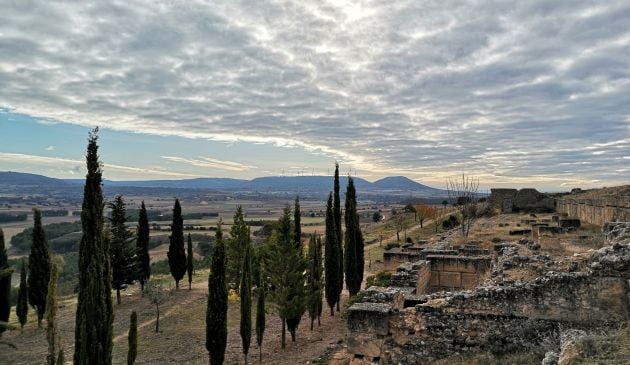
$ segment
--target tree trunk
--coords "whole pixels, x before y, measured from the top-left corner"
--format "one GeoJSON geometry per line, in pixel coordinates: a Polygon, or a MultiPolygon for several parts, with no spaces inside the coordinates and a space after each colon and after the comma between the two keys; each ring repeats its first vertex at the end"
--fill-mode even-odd
{"type": "Polygon", "coordinates": [[[320,318],[320,316],[317,317],[318,327],[322,326],[321,325],[320,318]]]}
{"type": "Polygon", "coordinates": [[[291,335],[291,338],[292,342],[296,342],[296,330],[294,329],[289,331],[291,335]]]}
{"type": "Polygon", "coordinates": [[[262,346],[259,345],[259,362],[262,362],[262,346]]]}
{"type": "Polygon", "coordinates": [[[118,289],[116,290],[117,300],[117,304],[119,305],[121,304],[121,300],[120,289],[118,289]]]}
{"type": "Polygon", "coordinates": [[[247,354],[244,354],[244,365],[248,365],[248,360],[247,356],[248,358],[247,354]]]}
{"type": "Polygon", "coordinates": [[[176,280],[176,290],[180,289],[179,288],[179,280],[176,280]]]}
{"type": "Polygon", "coordinates": [[[330,307],[330,312],[331,316],[334,316],[334,305],[330,307]]]}
{"type": "Polygon", "coordinates": [[[311,318],[310,327],[310,331],[313,331],[314,320],[315,319],[311,318]]]}
{"type": "Polygon", "coordinates": [[[336,304],[336,311],[339,312],[340,310],[340,301],[342,299],[339,299],[339,300],[336,304]]]}
{"type": "Polygon", "coordinates": [[[38,324],[38,328],[41,329],[42,327],[42,320],[43,315],[39,313],[39,310],[37,314],[38,324]]]}
{"type": "Polygon", "coordinates": [[[145,282],[144,280],[140,280],[141,290],[142,295],[144,295],[144,290],[145,282]]]}
{"type": "Polygon", "coordinates": [[[189,290],[191,290],[191,286],[192,282],[190,280],[189,282],[189,290]]]}
{"type": "Polygon", "coordinates": [[[160,315],[159,306],[156,306],[157,313],[156,326],[156,330],[155,330],[157,334],[159,331],[159,323],[160,315]]]}
{"type": "Polygon", "coordinates": [[[281,348],[284,349],[285,347],[285,322],[283,318],[281,318],[282,323],[281,340],[281,348]]]}
{"type": "Polygon", "coordinates": [[[397,233],[397,241],[400,241],[400,236],[399,235],[400,231],[398,229],[396,235],[397,233]]]}

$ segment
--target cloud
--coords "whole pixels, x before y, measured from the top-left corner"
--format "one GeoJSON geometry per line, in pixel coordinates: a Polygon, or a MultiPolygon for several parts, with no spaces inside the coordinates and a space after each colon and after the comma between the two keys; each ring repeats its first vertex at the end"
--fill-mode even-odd
{"type": "MultiPolygon", "coordinates": [[[[547,182],[549,177],[611,183],[630,181],[630,173],[621,171],[628,153],[630,89],[630,28],[630,5],[627,1],[533,2],[484,1],[308,2],[292,0],[282,2],[198,1],[146,1],[132,2],[12,2],[3,7],[0,24],[0,105],[17,112],[89,126],[98,124],[112,129],[232,142],[241,141],[302,148],[338,159],[370,176],[404,172],[427,181],[443,181],[442,177],[470,170],[493,182],[530,179],[524,183],[547,182]],[[597,147],[591,151],[572,150],[580,146],[597,147]],[[621,139],[623,144],[607,145],[621,139]]],[[[200,158],[187,161],[213,168],[213,162],[200,158]]]]}
{"type": "Polygon", "coordinates": [[[51,145],[48,146],[44,149],[47,151],[53,151],[55,150],[55,146],[51,145]]]}
{"type": "Polygon", "coordinates": [[[161,158],[173,162],[189,164],[193,166],[218,169],[230,171],[244,171],[249,170],[257,168],[256,167],[235,162],[229,161],[224,161],[211,158],[207,157],[200,157],[197,159],[190,159],[181,157],[171,156],[161,156],[161,158]]]}
{"type": "MultiPolygon", "coordinates": [[[[69,171],[73,174],[78,174],[84,171],[82,167],[85,165],[85,161],[56,157],[52,157],[15,153],[10,153],[0,152],[0,162],[14,164],[17,166],[33,166],[63,168],[65,172],[69,171]]],[[[103,169],[108,172],[108,176],[115,179],[117,175],[122,174],[125,176],[132,176],[136,179],[171,178],[184,178],[199,177],[199,175],[145,168],[141,168],[114,164],[103,164],[103,169]]]]}

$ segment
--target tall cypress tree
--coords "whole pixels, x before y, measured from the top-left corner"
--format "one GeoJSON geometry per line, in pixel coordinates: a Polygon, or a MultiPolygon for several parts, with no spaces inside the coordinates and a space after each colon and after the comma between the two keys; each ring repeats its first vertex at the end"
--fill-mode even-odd
{"type": "Polygon", "coordinates": [[[364,246],[363,237],[360,228],[356,204],[356,191],[354,186],[353,179],[349,176],[346,195],[345,214],[345,223],[346,227],[345,236],[345,253],[344,257],[345,261],[345,268],[346,284],[351,297],[359,292],[363,278],[364,262],[364,246]]]}
{"type": "Polygon", "coordinates": [[[28,278],[29,296],[29,303],[37,310],[38,326],[40,329],[42,325],[42,320],[45,313],[48,284],[50,277],[51,264],[48,244],[42,224],[41,219],[41,212],[34,208],[34,226],[32,234],[32,241],[31,250],[29,258],[29,274],[28,278]]]}
{"type": "Polygon", "coordinates": [[[134,365],[137,355],[137,341],[138,341],[137,337],[138,333],[137,324],[137,315],[136,311],[132,311],[130,318],[130,325],[128,335],[128,344],[127,365],[134,365]]]}
{"type": "Polygon", "coordinates": [[[273,289],[270,294],[276,306],[282,325],[281,347],[285,348],[286,329],[288,328],[294,343],[296,339],[296,331],[301,318],[305,311],[305,272],[307,268],[306,260],[296,247],[291,224],[291,208],[287,206],[278,222],[278,228],[269,239],[266,254],[266,273],[269,278],[269,287],[273,289]]]}
{"type": "Polygon", "coordinates": [[[227,282],[238,292],[240,291],[240,287],[243,264],[243,259],[246,248],[250,243],[249,229],[244,220],[244,216],[242,208],[240,204],[236,210],[233,220],[233,224],[230,233],[231,238],[228,240],[227,253],[227,282]]]}
{"type": "MultiPolygon", "coordinates": [[[[262,346],[266,323],[265,312],[265,287],[264,283],[262,279],[264,275],[260,275],[258,283],[258,296],[257,301],[256,324],[256,338],[259,349],[259,361],[262,362],[262,346]]],[[[259,269],[261,272],[262,270],[260,267],[259,269]]]]}
{"type": "Polygon", "coordinates": [[[60,348],[60,339],[58,333],[58,328],[56,319],[57,309],[57,270],[56,265],[53,264],[51,268],[50,280],[47,293],[46,317],[47,325],[47,331],[46,336],[48,344],[47,365],[55,365],[60,348]]]}
{"type": "Polygon", "coordinates": [[[252,285],[251,276],[251,253],[252,249],[251,244],[248,244],[245,253],[243,261],[242,278],[240,288],[240,312],[241,316],[240,321],[240,334],[242,342],[242,349],[244,356],[244,363],[247,365],[247,357],[251,341],[251,307],[252,303],[251,296],[251,289],[252,285]]]}
{"type": "Polygon", "coordinates": [[[117,304],[121,304],[121,298],[120,291],[128,284],[132,284],[136,276],[136,263],[135,250],[132,245],[133,233],[126,227],[126,212],[125,203],[121,195],[117,195],[112,203],[109,204],[111,210],[110,229],[111,233],[110,252],[110,258],[112,273],[112,285],[116,292],[117,304]]]}
{"type": "Polygon", "coordinates": [[[144,286],[147,280],[149,280],[151,272],[150,267],[150,257],[149,253],[150,231],[148,217],[144,201],[142,201],[137,228],[137,239],[136,243],[137,255],[137,267],[136,272],[141,285],[142,292],[144,290],[144,286]]]}
{"type": "Polygon", "coordinates": [[[188,234],[187,251],[187,273],[189,286],[189,290],[191,290],[194,265],[193,248],[192,241],[190,233],[188,234]]]}
{"type": "Polygon", "coordinates": [[[330,192],[327,203],[326,212],[325,251],[325,260],[324,264],[325,276],[325,288],[326,300],[331,312],[331,316],[334,316],[334,305],[339,302],[339,284],[340,286],[339,276],[341,276],[339,262],[339,258],[340,254],[337,239],[333,209],[333,196],[330,192]]]}
{"type": "Polygon", "coordinates": [[[109,237],[104,228],[104,220],[103,216],[104,202],[102,190],[102,176],[101,165],[98,159],[98,127],[90,133],[86,156],[87,170],[81,216],[83,234],[79,248],[79,284],[75,331],[74,365],[106,365],[112,363],[112,327],[114,316],[111,294],[111,271],[109,251],[109,237]]]}
{"type": "Polygon", "coordinates": [[[308,306],[309,316],[311,321],[310,326],[311,332],[313,329],[313,324],[315,319],[317,318],[319,324],[319,317],[321,314],[322,308],[321,271],[321,241],[314,233],[311,237],[309,244],[309,253],[308,257],[309,261],[308,283],[308,306]]]}
{"type": "MultiPolygon", "coordinates": [[[[11,277],[10,272],[9,274],[0,278],[0,322],[8,322],[10,314],[10,304],[11,282],[11,277]]],[[[1,228],[0,230],[0,271],[6,271],[10,269],[8,262],[8,256],[5,247],[4,234],[1,228]]],[[[6,328],[0,326],[0,337],[6,328]]]]}
{"type": "Polygon", "coordinates": [[[183,220],[180,202],[176,199],[173,210],[173,220],[172,220],[169,250],[167,254],[170,271],[176,283],[176,289],[179,289],[179,282],[183,277],[187,269],[185,248],[184,243],[183,220]]]}
{"type": "Polygon", "coordinates": [[[338,292],[338,298],[336,303],[338,312],[340,309],[341,294],[344,286],[344,255],[342,225],[342,217],[340,195],[339,168],[339,165],[336,161],[335,163],[333,210],[334,224],[336,235],[335,241],[338,246],[338,263],[339,267],[338,272],[338,276],[339,284],[337,288],[338,292]]]}
{"type": "Polygon", "coordinates": [[[302,246],[301,217],[300,204],[298,195],[295,200],[294,207],[294,235],[295,245],[301,254],[302,252],[302,246]]]}
{"type": "Polygon", "coordinates": [[[18,317],[21,328],[23,332],[23,328],[27,321],[28,315],[28,294],[26,265],[22,258],[22,262],[20,276],[20,283],[16,308],[16,313],[18,317]]]}
{"type": "Polygon", "coordinates": [[[227,322],[228,294],[225,273],[226,269],[225,256],[225,247],[222,236],[221,221],[217,225],[216,242],[213,252],[210,271],[208,279],[208,297],[206,319],[206,348],[209,353],[209,365],[219,365],[223,364],[227,342],[227,322]]]}

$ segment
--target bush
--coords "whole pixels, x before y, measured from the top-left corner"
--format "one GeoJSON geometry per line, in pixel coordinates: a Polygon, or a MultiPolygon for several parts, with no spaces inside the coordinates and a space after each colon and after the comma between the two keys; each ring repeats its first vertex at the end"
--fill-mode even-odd
{"type": "Polygon", "coordinates": [[[343,306],[341,313],[342,318],[347,318],[347,311],[353,304],[357,303],[362,302],[365,296],[365,292],[363,290],[361,291],[360,291],[356,294],[348,299],[348,300],[343,306]]]}
{"type": "Polygon", "coordinates": [[[400,244],[398,243],[392,242],[394,243],[389,243],[385,245],[384,250],[386,250],[386,251],[391,249],[400,247],[400,244]]]}
{"type": "Polygon", "coordinates": [[[380,271],[374,275],[367,278],[366,283],[366,287],[374,286],[385,287],[389,286],[390,285],[392,273],[390,272],[384,271],[380,271]]]}
{"type": "Polygon", "coordinates": [[[445,230],[451,229],[457,227],[460,223],[458,219],[453,215],[449,215],[448,219],[444,220],[442,223],[442,228],[445,230]]]}
{"type": "Polygon", "coordinates": [[[43,210],[42,209],[41,214],[43,217],[63,217],[68,216],[68,211],[66,210],[43,210]]]}

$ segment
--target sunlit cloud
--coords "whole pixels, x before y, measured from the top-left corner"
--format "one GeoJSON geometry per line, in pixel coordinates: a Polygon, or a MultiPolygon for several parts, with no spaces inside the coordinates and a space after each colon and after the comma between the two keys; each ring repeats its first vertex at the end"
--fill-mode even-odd
{"type": "MultiPolygon", "coordinates": [[[[446,177],[465,172],[477,173],[488,184],[538,185],[583,184],[590,186],[630,181],[626,168],[630,137],[630,4],[626,1],[551,2],[547,1],[512,2],[400,1],[393,2],[265,1],[164,2],[147,0],[135,2],[12,2],[4,5],[0,17],[0,113],[8,110],[39,117],[42,124],[67,123],[163,136],[270,145],[288,150],[298,148],[341,162],[344,167],[368,178],[403,174],[440,187],[446,177]]],[[[241,163],[166,152],[160,162],[223,170],[228,173],[259,173],[278,170],[255,162],[241,163]]],[[[235,151],[235,161],[254,161],[235,151]]]]}

